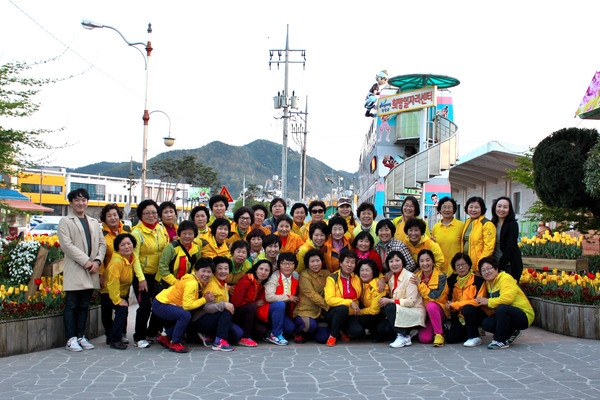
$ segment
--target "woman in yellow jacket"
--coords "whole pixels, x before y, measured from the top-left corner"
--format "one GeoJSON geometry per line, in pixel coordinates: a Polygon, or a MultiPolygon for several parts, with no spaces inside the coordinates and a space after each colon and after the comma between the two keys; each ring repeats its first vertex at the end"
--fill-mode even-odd
{"type": "Polygon", "coordinates": [[[465,223],[461,241],[464,253],[468,254],[472,261],[473,265],[473,269],[477,274],[478,268],[479,260],[493,255],[496,242],[496,227],[491,221],[484,217],[487,210],[484,200],[480,197],[475,196],[468,199],[465,206],[465,213],[470,216],[465,223]]]}
{"type": "Polygon", "coordinates": [[[158,223],[158,204],[152,200],[143,200],[138,206],[136,213],[140,221],[131,231],[137,242],[134,252],[136,259],[133,265],[135,276],[132,283],[139,305],[136,316],[134,339],[134,346],[142,348],[148,347],[150,343],[147,339],[156,337],[162,328],[162,322],[151,314],[152,308],[152,301],[157,293],[155,276],[158,271],[159,260],[165,247],[169,242],[168,235],[163,226],[158,223]]]}
{"type": "Polygon", "coordinates": [[[360,314],[358,318],[359,323],[363,331],[368,330],[370,334],[370,337],[373,342],[379,342],[380,340],[378,333],[378,326],[385,318],[378,300],[387,295],[387,290],[380,291],[378,287],[380,276],[379,268],[374,260],[370,259],[364,259],[359,261],[356,270],[363,284],[362,294],[360,300],[360,314]]]}
{"type": "Polygon", "coordinates": [[[114,255],[105,270],[105,284],[106,292],[101,293],[101,302],[103,322],[107,339],[107,343],[112,348],[122,350],[127,349],[127,344],[123,342],[122,335],[126,328],[129,304],[128,300],[131,283],[133,279],[133,267],[132,265],[135,260],[135,256],[133,252],[136,242],[135,238],[129,233],[116,235],[114,242],[116,249],[114,255]],[[111,315],[114,309],[114,321],[111,315]],[[105,315],[108,316],[108,321],[104,319],[105,315]]]}
{"type": "Polygon", "coordinates": [[[325,300],[330,309],[325,315],[326,320],[329,324],[330,328],[330,335],[325,344],[330,347],[335,346],[337,340],[340,336],[347,339],[347,336],[362,329],[358,321],[358,317],[360,314],[360,299],[362,294],[363,286],[361,280],[354,272],[358,259],[357,255],[351,250],[344,250],[340,255],[340,269],[329,276],[326,282],[324,293],[325,300]],[[347,331],[348,335],[341,333],[342,328],[347,331]]]}
{"type": "Polygon", "coordinates": [[[182,344],[184,334],[191,318],[191,311],[197,309],[214,300],[214,295],[208,291],[204,291],[202,297],[199,297],[200,287],[204,286],[204,282],[208,281],[212,275],[211,267],[213,262],[209,259],[201,258],[194,266],[194,273],[185,275],[172,286],[162,291],[157,295],[152,304],[154,313],[163,320],[168,321],[176,321],[173,326],[166,328],[167,336],[161,336],[157,338],[158,342],[172,351],[179,353],[188,353],[188,348],[182,344]]]}
{"type": "Polygon", "coordinates": [[[201,252],[204,257],[215,258],[213,257],[219,256],[230,257],[230,252],[227,241],[230,234],[230,221],[224,218],[216,218],[210,227],[210,233],[205,235],[202,239],[202,247],[201,252]]]}
{"type": "MultiPolygon", "coordinates": [[[[315,249],[320,251],[324,256],[331,251],[326,244],[328,242],[329,232],[329,226],[322,221],[312,223],[309,231],[310,233],[310,238],[304,243],[300,247],[297,254],[298,264],[296,271],[299,273],[303,272],[307,267],[304,260],[306,254],[311,250],[315,249]]],[[[325,260],[323,267],[325,269],[329,269],[329,265],[325,260]]]]}
{"type": "Polygon", "coordinates": [[[231,233],[227,241],[228,245],[231,246],[235,242],[239,240],[246,240],[246,236],[252,229],[251,227],[254,223],[254,218],[252,209],[244,206],[236,210],[233,217],[234,221],[231,224],[231,233]]]}
{"type": "Polygon", "coordinates": [[[300,236],[296,234],[291,231],[293,222],[291,218],[286,215],[282,215],[276,219],[276,230],[275,234],[281,238],[282,244],[280,251],[280,253],[289,252],[296,255],[300,247],[304,244],[304,240],[300,236]]]}
{"type": "Polygon", "coordinates": [[[339,270],[339,254],[345,249],[352,249],[351,240],[350,235],[347,235],[348,227],[346,220],[341,216],[335,216],[330,219],[328,226],[331,233],[325,244],[326,253],[325,254],[325,259],[327,267],[331,273],[339,270]]]}
{"type": "Polygon", "coordinates": [[[443,347],[445,342],[443,329],[443,325],[449,315],[445,307],[448,299],[448,288],[446,282],[446,275],[434,266],[436,264],[434,254],[429,250],[421,250],[418,255],[418,261],[419,269],[412,279],[417,286],[423,300],[427,314],[425,327],[419,328],[418,336],[421,343],[430,343],[433,341],[433,347],[443,347]]]}
{"type": "Polygon", "coordinates": [[[429,237],[425,235],[426,225],[424,221],[416,218],[409,221],[404,227],[407,238],[404,242],[408,248],[415,263],[418,267],[418,254],[423,250],[429,250],[434,254],[435,260],[435,268],[440,272],[445,272],[445,260],[444,255],[439,245],[429,237]]]}
{"type": "MultiPolygon", "coordinates": [[[[392,223],[393,222],[396,227],[395,234],[395,238],[401,241],[406,241],[405,225],[412,219],[416,219],[423,220],[419,217],[420,213],[420,207],[417,199],[413,196],[406,196],[401,205],[402,215],[393,219],[392,223]]],[[[429,237],[432,237],[428,226],[425,224],[426,228],[424,234],[429,237]]]]}
{"type": "Polygon", "coordinates": [[[483,330],[494,333],[494,339],[487,347],[492,350],[507,348],[521,335],[521,331],[527,329],[534,321],[535,313],[528,299],[512,276],[506,272],[499,272],[499,267],[494,257],[487,257],[480,260],[479,267],[482,276],[485,280],[488,296],[475,298],[479,305],[488,307],[496,312],[482,321],[483,330]]]}

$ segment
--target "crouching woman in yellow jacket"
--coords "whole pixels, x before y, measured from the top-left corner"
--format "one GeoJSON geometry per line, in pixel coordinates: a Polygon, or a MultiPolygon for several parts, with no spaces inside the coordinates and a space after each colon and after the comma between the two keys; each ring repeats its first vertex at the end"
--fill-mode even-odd
{"type": "Polygon", "coordinates": [[[483,320],[482,326],[485,331],[494,333],[494,339],[487,347],[492,350],[508,348],[520,335],[522,330],[527,329],[532,323],[535,316],[534,311],[526,296],[520,288],[516,280],[509,274],[504,271],[500,272],[494,257],[487,257],[479,261],[479,269],[486,282],[488,297],[477,297],[476,300],[480,306],[486,306],[496,312],[483,320]]]}
{"type": "Polygon", "coordinates": [[[212,275],[212,268],[213,263],[211,259],[204,258],[200,258],[194,266],[194,272],[183,276],[170,287],[160,292],[153,301],[152,306],[153,312],[160,318],[165,321],[175,321],[174,325],[166,328],[167,337],[163,336],[157,337],[157,341],[162,345],[172,351],[179,353],[188,353],[188,348],[182,344],[184,334],[191,318],[191,310],[197,309],[214,300],[214,296],[211,292],[205,291],[199,298],[199,288],[204,286],[208,281],[212,275]]]}

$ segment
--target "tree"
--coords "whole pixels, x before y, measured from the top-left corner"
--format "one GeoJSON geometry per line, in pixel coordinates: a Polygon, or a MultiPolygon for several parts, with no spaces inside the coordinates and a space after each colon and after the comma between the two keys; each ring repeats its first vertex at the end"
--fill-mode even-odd
{"type": "MultiPolygon", "coordinates": [[[[44,85],[53,82],[48,79],[37,79],[21,76],[25,71],[31,68],[27,63],[8,63],[0,66],[0,117],[18,118],[29,117],[39,109],[39,105],[33,101],[33,97],[39,92],[44,85]]],[[[40,137],[43,133],[52,132],[46,129],[24,130],[14,129],[0,124],[0,172],[3,177],[0,186],[10,186],[10,182],[4,180],[6,175],[27,167],[33,166],[37,163],[32,161],[28,152],[33,149],[51,149],[40,137]]]]}
{"type": "Polygon", "coordinates": [[[566,209],[586,209],[593,214],[596,218],[600,218],[600,207],[597,201],[587,193],[583,180],[585,176],[584,167],[590,150],[598,140],[598,132],[594,129],[565,128],[553,133],[540,142],[536,148],[532,158],[533,168],[534,188],[541,201],[548,206],[559,207],[566,209]]]}
{"type": "Polygon", "coordinates": [[[218,178],[218,174],[210,167],[205,166],[203,163],[196,161],[196,157],[192,155],[186,155],[180,159],[168,158],[158,161],[154,161],[150,166],[150,170],[154,173],[158,175],[161,180],[175,185],[175,189],[180,184],[184,183],[193,186],[209,187],[213,192],[217,190],[220,185],[218,178]]]}
{"type": "Polygon", "coordinates": [[[583,181],[586,187],[586,192],[592,197],[597,200],[600,199],[600,140],[598,140],[588,153],[588,157],[584,165],[584,169],[585,177],[583,181]]]}

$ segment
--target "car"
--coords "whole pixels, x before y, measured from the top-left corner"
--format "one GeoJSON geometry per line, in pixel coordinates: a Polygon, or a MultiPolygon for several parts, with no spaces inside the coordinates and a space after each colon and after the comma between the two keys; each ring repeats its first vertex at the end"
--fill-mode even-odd
{"type": "Polygon", "coordinates": [[[37,225],[32,229],[30,230],[30,234],[33,236],[37,236],[46,235],[51,236],[55,234],[56,234],[58,227],[58,223],[43,222],[37,225]]]}

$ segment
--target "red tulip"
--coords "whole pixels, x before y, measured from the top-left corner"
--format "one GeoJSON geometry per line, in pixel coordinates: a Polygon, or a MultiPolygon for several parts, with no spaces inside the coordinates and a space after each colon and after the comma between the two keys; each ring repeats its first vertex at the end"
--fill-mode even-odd
{"type": "Polygon", "coordinates": [[[574,277],[575,280],[577,281],[579,279],[579,275],[576,274],[574,277]]]}
{"type": "Polygon", "coordinates": [[[532,268],[528,268],[528,271],[531,275],[534,271],[534,269],[532,268]]]}
{"type": "Polygon", "coordinates": [[[532,277],[536,278],[537,276],[537,272],[534,271],[532,274],[532,277]]]}
{"type": "Polygon", "coordinates": [[[595,278],[595,274],[591,272],[589,272],[588,271],[587,276],[589,279],[593,279],[595,278]]]}
{"type": "Polygon", "coordinates": [[[548,266],[543,266],[542,270],[546,272],[550,269],[549,268],[548,266]]]}
{"type": "Polygon", "coordinates": [[[34,280],[35,285],[39,285],[38,286],[42,283],[42,279],[39,278],[34,280]]]}

